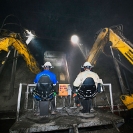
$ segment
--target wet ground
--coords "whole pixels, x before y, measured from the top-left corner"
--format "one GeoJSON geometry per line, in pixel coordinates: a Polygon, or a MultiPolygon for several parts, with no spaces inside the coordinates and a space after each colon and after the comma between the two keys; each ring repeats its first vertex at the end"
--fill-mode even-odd
{"type": "MultiPolygon", "coordinates": [[[[10,127],[14,124],[15,120],[13,119],[11,120],[1,120],[0,123],[0,131],[1,129],[0,133],[9,133],[9,131],[10,127]]],[[[127,120],[125,124],[123,124],[120,128],[120,133],[133,133],[133,120],[127,120]]],[[[93,128],[79,129],[79,133],[81,133],[86,132],[86,133],[90,131],[91,129],[92,131],[97,128],[98,130],[98,127],[93,127],[93,128]]],[[[55,131],[47,132],[48,133],[68,133],[68,130],[62,130],[64,131],[59,131],[53,132],[55,131]]],[[[105,127],[103,128],[108,128],[108,129],[111,127],[107,126],[109,127],[105,127]]]]}
{"type": "MultiPolygon", "coordinates": [[[[1,120],[0,123],[0,131],[1,129],[0,133],[9,133],[9,131],[10,127],[14,124],[15,120],[16,119],[9,119],[5,120],[1,120]]],[[[122,125],[119,129],[120,129],[120,133],[133,133],[133,120],[129,119],[124,122],[126,123],[122,125]]],[[[93,128],[79,129],[79,133],[86,132],[84,131],[89,132],[91,129],[92,131],[97,128],[98,130],[98,127],[93,127],[93,128]]],[[[53,132],[55,131],[46,132],[49,133],[68,133],[68,131],[66,130],[62,130],[64,131],[59,131],[53,132]]],[[[105,127],[103,128],[108,128],[108,129],[111,127],[107,126],[109,127],[105,127]]]]}
{"type": "MultiPolygon", "coordinates": [[[[8,117],[7,113],[0,113],[0,119],[1,117],[0,124],[0,133],[9,133],[9,130],[11,126],[15,123],[15,115],[16,114],[12,113],[13,114],[9,113],[10,115],[8,117]]],[[[125,121],[125,122],[119,129],[120,133],[132,133],[133,131],[133,119],[131,117],[131,112],[127,112],[124,114],[122,114],[125,121]]],[[[108,129],[108,133],[110,133],[110,131],[111,125],[106,126],[108,125],[99,127],[94,126],[96,127],[81,128],[79,129],[79,133],[89,133],[97,129],[98,130],[100,130],[100,128],[104,129],[108,129]]],[[[50,131],[46,133],[67,133],[70,131],[66,130],[61,130],[63,131],[50,131]]],[[[111,131],[111,133],[116,133],[116,131],[111,131]]],[[[102,132],[104,133],[104,131],[102,132]]],[[[107,131],[105,132],[107,133],[107,131]]]]}

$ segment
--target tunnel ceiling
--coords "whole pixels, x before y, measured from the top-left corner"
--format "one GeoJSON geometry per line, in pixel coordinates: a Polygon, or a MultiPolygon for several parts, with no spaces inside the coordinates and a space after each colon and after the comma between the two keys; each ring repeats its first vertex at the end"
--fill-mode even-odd
{"type": "Polygon", "coordinates": [[[101,0],[100,1],[94,0],[66,0],[68,1],[60,0],[24,0],[14,0],[10,1],[6,0],[1,0],[0,8],[1,12],[0,23],[2,26],[3,21],[7,16],[11,14],[15,15],[15,17],[11,16],[6,19],[5,23],[14,23],[21,24],[22,27],[18,27],[14,24],[10,25],[7,24],[4,28],[18,29],[25,28],[32,30],[34,30],[39,39],[40,39],[44,42],[48,43],[52,43],[53,45],[58,44],[62,44],[62,46],[69,42],[70,36],[75,33],[79,35],[84,44],[92,46],[94,40],[93,39],[95,34],[100,28],[109,27],[113,25],[122,24],[123,24],[124,28],[124,31],[127,37],[132,41],[132,32],[133,34],[132,27],[133,16],[132,13],[132,5],[133,5],[131,0],[126,1],[122,0],[117,0],[117,2],[114,0],[107,0],[109,1],[101,0]]]}
{"type": "MultiPolygon", "coordinates": [[[[37,37],[28,45],[29,49],[40,64],[41,66],[43,63],[43,55],[46,50],[60,51],[65,52],[68,56],[69,62],[72,64],[78,64],[76,68],[78,72],[80,66],[84,61],[82,55],[79,50],[75,47],[71,45],[70,40],[71,34],[75,34],[79,35],[81,42],[89,51],[94,42],[94,39],[96,32],[105,27],[109,27],[115,25],[122,24],[124,28],[123,31],[124,36],[132,42],[133,42],[133,14],[132,16],[133,7],[132,9],[133,4],[132,0],[126,0],[128,1],[122,0],[109,0],[107,1],[103,0],[97,1],[99,0],[38,0],[14,0],[10,1],[6,0],[1,0],[0,9],[0,22],[1,28],[10,30],[10,31],[22,33],[24,28],[34,31],[37,37]],[[78,62],[74,62],[78,56],[78,62]]],[[[73,66],[75,65],[70,65],[73,66]]]]}

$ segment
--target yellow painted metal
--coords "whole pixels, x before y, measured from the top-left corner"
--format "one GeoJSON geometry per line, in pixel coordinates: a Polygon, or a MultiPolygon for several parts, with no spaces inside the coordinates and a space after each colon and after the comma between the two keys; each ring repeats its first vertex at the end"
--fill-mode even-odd
{"type": "Polygon", "coordinates": [[[124,40],[117,34],[115,33],[114,32],[112,29],[108,28],[105,28],[101,30],[97,37],[97,38],[94,43],[92,48],[89,53],[87,60],[88,61],[93,65],[95,65],[98,58],[100,54],[104,48],[105,45],[110,41],[112,44],[112,48],[117,49],[123,54],[121,55],[125,55],[124,56],[133,66],[133,48],[124,40]]]}
{"type": "Polygon", "coordinates": [[[109,30],[109,41],[113,42],[112,43],[112,47],[119,50],[122,54],[123,55],[124,55],[129,62],[133,65],[133,48],[132,48],[123,40],[122,39],[122,38],[115,33],[110,29],[109,30]]]}
{"type": "Polygon", "coordinates": [[[89,62],[93,65],[95,65],[98,58],[98,57],[103,49],[108,40],[105,40],[109,38],[106,38],[106,37],[108,33],[108,28],[105,28],[101,30],[96,39],[91,50],[90,50],[87,60],[89,62]]]}
{"type": "Polygon", "coordinates": [[[128,109],[132,109],[133,107],[133,94],[129,95],[121,95],[120,98],[124,104],[127,108],[128,109]]]}
{"type": "MultiPolygon", "coordinates": [[[[133,65],[133,44],[131,42],[127,41],[127,39],[126,38],[119,35],[112,30],[113,29],[108,28],[104,28],[100,30],[99,34],[98,34],[96,39],[89,53],[87,60],[88,61],[93,65],[95,65],[98,58],[100,54],[103,50],[105,45],[109,42],[113,43],[112,44],[112,48],[115,49],[116,49],[121,52],[124,57],[133,65]],[[129,44],[130,42],[130,46],[129,44]]],[[[129,96],[127,95],[123,95],[120,97],[123,102],[127,107],[129,109],[133,108],[133,95],[129,96]],[[125,97],[125,98],[123,101],[122,98],[123,98],[125,97]]]]}
{"type": "Polygon", "coordinates": [[[11,46],[12,46],[17,50],[18,54],[22,55],[23,56],[25,61],[26,61],[27,65],[31,71],[32,72],[36,74],[39,72],[40,72],[40,70],[37,63],[35,59],[30,52],[27,47],[26,44],[21,41],[22,40],[16,39],[16,35],[14,32],[12,35],[11,33],[9,37],[5,37],[0,39],[0,51],[2,51],[2,50],[7,52],[10,50],[8,49],[10,45],[11,46]]]}

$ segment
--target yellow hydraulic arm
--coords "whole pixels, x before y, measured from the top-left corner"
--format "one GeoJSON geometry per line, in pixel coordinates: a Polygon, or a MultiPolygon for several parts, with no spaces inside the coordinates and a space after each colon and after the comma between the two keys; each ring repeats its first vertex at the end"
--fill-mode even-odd
{"type": "MultiPolygon", "coordinates": [[[[133,65],[133,44],[126,39],[121,32],[122,31],[118,32],[110,28],[103,28],[105,29],[101,29],[95,41],[87,59],[87,61],[88,61],[93,65],[95,65],[98,58],[100,54],[103,50],[105,46],[108,42],[111,42],[111,47],[114,49],[116,49],[121,52],[122,56],[123,54],[125,58],[133,65]]],[[[132,109],[133,107],[133,94],[124,95],[124,91],[125,87],[123,82],[119,68],[119,66],[116,60],[113,58],[114,63],[116,68],[116,70],[119,80],[121,88],[122,94],[120,97],[120,98],[124,104],[125,104],[128,109],[132,109]]]]}
{"type": "Polygon", "coordinates": [[[102,29],[97,37],[96,41],[95,41],[87,59],[87,61],[88,61],[92,64],[94,65],[96,62],[98,57],[104,48],[105,45],[110,41],[112,44],[112,48],[117,49],[124,55],[129,62],[133,65],[133,44],[130,42],[126,40],[127,39],[123,37],[125,36],[120,35],[122,36],[120,36],[113,31],[113,30],[109,28],[105,28],[103,29],[102,29]]]}
{"type": "Polygon", "coordinates": [[[35,59],[30,53],[26,45],[26,44],[21,41],[20,37],[20,35],[18,40],[18,34],[14,33],[11,33],[9,36],[0,38],[0,51],[4,50],[4,51],[8,52],[9,51],[9,47],[12,46],[17,50],[18,54],[22,55],[23,56],[25,61],[26,61],[27,65],[31,71],[32,72],[36,74],[39,72],[40,72],[40,70],[37,63],[35,59]]]}

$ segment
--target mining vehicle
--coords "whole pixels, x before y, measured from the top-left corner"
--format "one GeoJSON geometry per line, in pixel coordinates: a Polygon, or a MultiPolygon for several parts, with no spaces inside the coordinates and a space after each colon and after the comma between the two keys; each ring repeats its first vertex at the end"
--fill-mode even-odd
{"type": "MultiPolygon", "coordinates": [[[[98,92],[98,89],[92,90],[90,88],[83,92],[82,98],[86,99],[92,99],[95,101],[97,95],[104,94],[106,96],[106,100],[108,104],[109,110],[107,111],[98,107],[95,104],[95,110],[89,113],[80,113],[81,107],[76,107],[72,97],[72,86],[69,82],[69,73],[67,65],[66,55],[64,53],[55,51],[46,51],[44,54],[44,61],[50,61],[55,67],[58,78],[60,83],[57,95],[53,89],[48,92],[47,88],[45,91],[47,95],[43,95],[42,100],[38,101],[39,107],[40,112],[38,116],[34,115],[35,105],[33,94],[33,90],[36,89],[36,84],[28,83],[21,83],[19,84],[17,104],[16,111],[16,121],[9,130],[10,133],[16,133],[23,132],[21,133],[42,132],[52,131],[55,132],[67,132],[71,133],[86,132],[119,132],[119,127],[124,123],[124,119],[114,114],[114,106],[113,101],[112,88],[111,84],[107,83],[103,83],[103,91],[98,92]],[[51,109],[50,103],[54,97],[57,111],[57,115],[52,115],[49,113],[51,109]],[[106,93],[107,88],[109,92],[109,99],[106,93]],[[91,95],[86,93],[87,91],[91,92],[91,95]]],[[[115,27],[101,29],[97,34],[95,42],[92,48],[86,61],[88,61],[95,65],[101,52],[109,41],[112,42],[111,47],[111,52],[114,63],[118,76],[120,83],[122,94],[120,98],[129,110],[132,109],[133,105],[132,106],[133,101],[132,94],[128,88],[128,95],[125,91],[124,84],[122,79],[120,69],[118,63],[118,61],[121,65],[121,62],[116,60],[115,55],[114,57],[113,49],[116,49],[122,53],[131,64],[133,64],[133,45],[124,37],[122,33],[121,26],[113,26],[115,27]]],[[[41,71],[38,64],[33,55],[32,55],[25,42],[26,42],[19,33],[10,32],[5,30],[1,29],[2,33],[0,39],[0,51],[6,51],[7,53],[6,57],[2,61],[0,69],[1,73],[12,50],[14,50],[14,59],[12,69],[11,81],[11,85],[10,92],[14,92],[13,86],[18,55],[22,56],[26,62],[27,65],[31,71],[36,74],[41,71]]],[[[107,106],[103,106],[104,109],[107,106]]],[[[12,96],[10,94],[10,99],[12,96]]]]}
{"type": "MultiPolygon", "coordinates": [[[[69,82],[69,76],[67,68],[67,62],[65,57],[63,53],[61,52],[49,51],[44,52],[44,61],[50,61],[54,64],[58,71],[62,71],[61,73],[59,72],[59,77],[63,80],[59,85],[59,91],[56,95],[53,89],[51,92],[43,97],[39,102],[39,106],[40,112],[38,116],[34,115],[35,104],[33,98],[33,91],[36,87],[36,84],[20,83],[18,96],[17,107],[16,121],[10,129],[10,133],[14,133],[25,132],[29,133],[32,132],[46,132],[50,131],[57,132],[67,132],[71,133],[72,132],[76,133],[81,132],[99,132],[97,133],[104,132],[120,132],[119,127],[124,123],[124,119],[119,116],[114,114],[114,106],[113,101],[112,88],[111,84],[107,83],[103,83],[103,91],[98,92],[97,87],[95,91],[87,88],[81,98],[85,99],[88,98],[95,101],[97,95],[104,94],[106,96],[106,100],[108,104],[109,110],[105,110],[106,106],[102,106],[102,109],[95,105],[95,110],[91,111],[90,109],[90,113],[80,113],[81,107],[76,107],[74,103],[72,97],[72,86],[69,82]],[[52,115],[49,113],[51,108],[50,103],[52,98],[55,98],[55,102],[57,111],[57,115],[52,115]],[[23,86],[27,86],[24,95],[23,111],[21,110],[22,94],[23,86]],[[105,94],[108,86],[109,93],[109,97],[105,94]],[[64,66],[65,70],[61,69],[62,63],[65,67],[64,66]],[[86,91],[90,91],[91,95],[86,93],[86,91]],[[58,105],[59,100],[63,104],[58,105]],[[92,95],[94,93],[94,98],[92,95]]],[[[123,36],[122,31],[122,26],[113,26],[109,28],[104,28],[100,30],[97,34],[96,39],[86,61],[88,61],[93,65],[95,65],[101,52],[103,52],[104,48],[109,41],[110,43],[110,51],[118,77],[120,84],[122,96],[121,94],[120,98],[127,108],[123,110],[129,109],[128,110],[132,109],[132,95],[130,90],[125,88],[121,74],[120,67],[119,69],[119,64],[123,64],[115,58],[115,54],[112,49],[116,49],[123,54],[129,62],[133,65],[133,49],[132,51],[133,46],[131,42],[130,42],[123,36]]]]}

